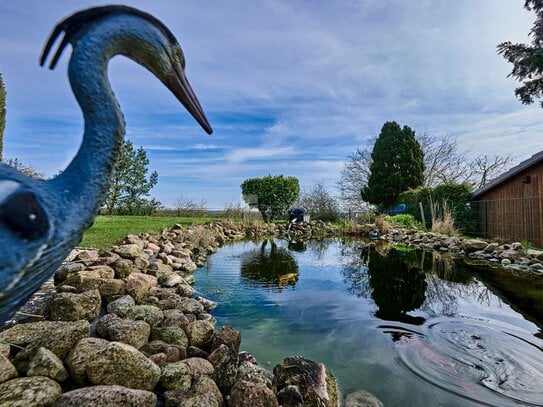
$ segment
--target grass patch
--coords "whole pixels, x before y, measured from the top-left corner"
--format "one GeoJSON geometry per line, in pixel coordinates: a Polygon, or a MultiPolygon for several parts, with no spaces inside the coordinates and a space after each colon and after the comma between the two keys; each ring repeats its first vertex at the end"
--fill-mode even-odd
{"type": "Polygon", "coordinates": [[[144,232],[155,232],[159,231],[163,228],[171,226],[174,224],[189,225],[197,223],[205,223],[217,219],[212,217],[187,217],[165,216],[107,216],[101,215],[96,217],[93,225],[85,233],[79,246],[86,247],[104,248],[117,243],[128,234],[138,234],[144,232]]]}

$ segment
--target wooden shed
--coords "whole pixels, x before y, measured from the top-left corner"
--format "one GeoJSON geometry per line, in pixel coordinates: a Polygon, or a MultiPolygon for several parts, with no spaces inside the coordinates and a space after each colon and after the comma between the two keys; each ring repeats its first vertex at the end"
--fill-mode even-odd
{"type": "Polygon", "coordinates": [[[484,237],[501,238],[511,241],[528,241],[539,247],[543,247],[543,150],[529,158],[525,160],[474,192],[472,205],[476,208],[481,232],[484,237]]]}

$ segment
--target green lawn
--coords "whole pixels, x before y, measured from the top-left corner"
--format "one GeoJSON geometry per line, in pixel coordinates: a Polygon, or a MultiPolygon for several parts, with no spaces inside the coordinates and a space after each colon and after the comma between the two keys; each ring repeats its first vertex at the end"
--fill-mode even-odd
{"type": "Polygon", "coordinates": [[[156,216],[101,216],[96,217],[93,226],[86,231],[82,240],[79,246],[86,247],[104,248],[117,243],[128,234],[138,234],[142,232],[154,232],[177,223],[184,225],[188,225],[196,223],[204,223],[216,219],[211,217],[194,217],[156,216]]]}

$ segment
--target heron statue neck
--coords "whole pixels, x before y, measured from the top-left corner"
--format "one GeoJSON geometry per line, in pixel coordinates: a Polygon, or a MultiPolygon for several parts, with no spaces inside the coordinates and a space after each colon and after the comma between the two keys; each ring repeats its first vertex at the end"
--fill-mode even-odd
{"type": "Polygon", "coordinates": [[[126,48],[149,47],[149,41],[158,34],[152,33],[153,28],[143,20],[134,16],[116,16],[88,28],[73,44],[73,50],[68,69],[70,84],[82,111],[84,119],[84,133],[82,143],[75,157],[63,173],[50,181],[52,188],[60,199],[65,202],[63,218],[70,221],[63,227],[69,227],[74,234],[78,234],[91,224],[94,217],[100,208],[107,193],[110,180],[114,172],[117,158],[121,149],[125,132],[123,115],[109,83],[107,76],[108,61],[114,56],[122,52],[126,53],[126,48]]]}

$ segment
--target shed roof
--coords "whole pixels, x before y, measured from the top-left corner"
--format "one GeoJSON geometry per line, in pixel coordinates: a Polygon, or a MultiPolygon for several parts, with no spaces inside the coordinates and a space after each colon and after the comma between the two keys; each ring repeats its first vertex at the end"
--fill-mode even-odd
{"type": "Polygon", "coordinates": [[[543,161],[543,150],[533,155],[531,158],[530,158],[521,162],[521,163],[514,167],[510,169],[473,192],[472,197],[475,198],[492,189],[514,176],[536,164],[543,161]]]}

